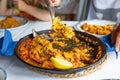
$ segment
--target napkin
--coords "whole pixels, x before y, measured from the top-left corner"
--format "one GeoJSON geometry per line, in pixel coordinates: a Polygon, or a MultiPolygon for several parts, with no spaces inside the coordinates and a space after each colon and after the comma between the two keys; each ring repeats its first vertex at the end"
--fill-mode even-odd
{"type": "Polygon", "coordinates": [[[107,48],[107,50],[108,52],[115,51],[116,55],[116,58],[118,58],[118,52],[116,52],[114,44],[111,44],[111,34],[110,34],[106,36],[105,36],[101,38],[100,38],[105,44],[107,48]]]}
{"type": "Polygon", "coordinates": [[[5,29],[4,33],[4,37],[0,38],[0,55],[3,56],[10,56],[14,55],[14,49],[17,42],[18,41],[14,41],[12,40],[12,36],[10,32],[10,31],[5,29]]]}

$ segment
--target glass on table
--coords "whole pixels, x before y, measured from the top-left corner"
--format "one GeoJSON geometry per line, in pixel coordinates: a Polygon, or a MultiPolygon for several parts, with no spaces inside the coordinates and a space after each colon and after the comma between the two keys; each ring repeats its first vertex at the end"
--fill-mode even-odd
{"type": "Polygon", "coordinates": [[[0,66],[0,80],[6,80],[7,79],[7,75],[6,71],[2,68],[0,66]]]}

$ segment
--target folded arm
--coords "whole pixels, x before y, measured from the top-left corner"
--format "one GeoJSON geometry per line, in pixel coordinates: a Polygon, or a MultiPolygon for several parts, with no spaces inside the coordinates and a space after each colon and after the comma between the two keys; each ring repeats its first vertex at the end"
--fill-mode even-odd
{"type": "Polygon", "coordinates": [[[7,0],[1,0],[0,3],[0,15],[11,15],[15,13],[14,10],[14,8],[9,8],[8,10],[7,3],[8,3],[7,0]]]}
{"type": "Polygon", "coordinates": [[[34,6],[26,4],[23,0],[12,0],[14,1],[14,5],[18,10],[23,11],[31,15],[40,20],[47,21],[51,21],[51,19],[49,11],[44,9],[40,9],[34,6]]]}
{"type": "Polygon", "coordinates": [[[120,51],[120,23],[119,25],[115,27],[112,33],[112,43],[115,44],[115,49],[117,52],[120,51]]]}

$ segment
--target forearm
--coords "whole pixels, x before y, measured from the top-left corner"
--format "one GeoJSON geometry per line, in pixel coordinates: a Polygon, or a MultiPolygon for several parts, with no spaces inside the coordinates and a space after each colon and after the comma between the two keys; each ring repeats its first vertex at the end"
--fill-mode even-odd
{"type": "Polygon", "coordinates": [[[119,30],[116,30],[117,35],[115,44],[115,48],[118,53],[120,50],[120,25],[117,29],[119,30]]]}
{"type": "Polygon", "coordinates": [[[15,13],[13,9],[13,8],[8,9],[7,6],[7,0],[1,0],[0,5],[0,15],[11,15],[13,13],[14,14],[15,13]]]}
{"type": "Polygon", "coordinates": [[[24,13],[25,12],[35,17],[40,20],[47,21],[51,21],[51,20],[50,14],[47,10],[39,9],[37,7],[29,6],[28,6],[24,9],[24,13]]]}
{"type": "Polygon", "coordinates": [[[0,14],[4,14],[7,9],[7,0],[1,0],[0,3],[0,14]]]}

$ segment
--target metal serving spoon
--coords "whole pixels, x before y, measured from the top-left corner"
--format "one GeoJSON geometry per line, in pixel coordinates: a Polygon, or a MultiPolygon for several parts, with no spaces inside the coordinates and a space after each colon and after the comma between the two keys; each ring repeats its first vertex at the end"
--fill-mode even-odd
{"type": "Polygon", "coordinates": [[[32,29],[33,38],[34,37],[41,35],[45,37],[45,39],[50,40],[52,38],[50,37],[46,34],[45,33],[39,34],[37,33],[35,29],[32,29]]]}
{"type": "Polygon", "coordinates": [[[38,34],[35,29],[32,29],[32,31],[33,37],[39,36],[38,35],[38,34]]]}
{"type": "Polygon", "coordinates": [[[45,0],[45,2],[50,13],[52,21],[54,20],[55,16],[54,10],[50,5],[49,0],[45,0]]]}
{"type": "MultiPolygon", "coordinates": [[[[72,49],[77,47],[77,43],[76,45],[72,40],[67,40],[63,41],[67,44],[67,46],[61,47],[57,44],[55,43],[53,44],[53,48],[54,48],[64,51],[71,51],[72,49]]],[[[40,36],[40,35],[44,36],[46,40],[50,40],[51,42],[52,38],[48,36],[48,35],[44,33],[40,34],[37,33],[35,29],[32,29],[32,31],[33,37],[40,36]]]]}

